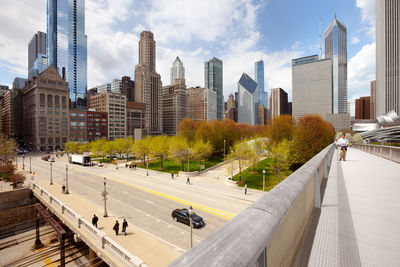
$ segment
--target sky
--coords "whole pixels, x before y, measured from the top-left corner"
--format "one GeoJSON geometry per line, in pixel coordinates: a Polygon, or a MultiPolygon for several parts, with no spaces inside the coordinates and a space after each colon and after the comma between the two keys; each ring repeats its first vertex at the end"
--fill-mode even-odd
{"type": "MultiPolygon", "coordinates": [[[[287,92],[290,100],[292,91],[291,70],[291,59],[320,53],[320,20],[322,25],[322,36],[334,17],[335,12],[338,19],[347,26],[348,52],[348,99],[351,103],[351,112],[354,116],[354,100],[361,96],[368,96],[370,92],[370,81],[375,80],[375,0],[189,0],[86,0],[86,33],[88,37],[88,89],[124,75],[134,77],[134,68],[138,61],[138,44],[140,32],[144,30],[153,31],[156,43],[156,68],[162,79],[163,85],[170,84],[170,68],[175,58],[179,56],[185,66],[187,86],[204,86],[204,62],[215,56],[223,61],[223,72],[224,94],[226,100],[230,93],[237,91],[237,83],[243,71],[254,78],[254,62],[263,59],[265,67],[265,88],[269,93],[271,88],[281,87],[287,92]]],[[[28,43],[37,31],[46,32],[46,0],[2,0],[2,7],[0,11],[0,84],[11,85],[14,77],[27,77],[28,51],[28,43]]],[[[324,46],[322,52],[324,58],[324,46]]]]}

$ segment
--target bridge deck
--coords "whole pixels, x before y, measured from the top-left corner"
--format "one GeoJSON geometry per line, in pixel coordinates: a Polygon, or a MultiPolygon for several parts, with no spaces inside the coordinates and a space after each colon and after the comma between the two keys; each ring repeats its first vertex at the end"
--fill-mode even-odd
{"type": "Polygon", "coordinates": [[[400,266],[400,164],[370,154],[356,149],[349,149],[346,162],[339,161],[337,151],[335,151],[322,205],[318,224],[309,261],[309,266],[400,266]]]}

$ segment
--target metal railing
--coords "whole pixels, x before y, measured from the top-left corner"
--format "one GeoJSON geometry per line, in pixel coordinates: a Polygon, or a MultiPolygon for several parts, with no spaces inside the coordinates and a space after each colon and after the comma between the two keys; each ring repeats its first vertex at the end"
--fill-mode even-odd
{"type": "MultiPolygon", "coordinates": [[[[80,239],[84,236],[78,231],[82,231],[88,234],[96,240],[97,246],[98,249],[92,247],[97,253],[100,258],[105,254],[101,253],[101,249],[107,251],[113,255],[118,257],[125,266],[129,266],[146,267],[147,265],[138,257],[134,256],[114,241],[102,231],[92,225],[79,214],[74,211],[51,194],[33,181],[30,181],[30,187],[34,194],[42,200],[44,204],[52,210],[55,214],[67,217],[73,221],[73,225],[72,229],[78,232],[77,234],[80,239]]],[[[120,266],[120,264],[108,262],[114,266],[120,266]]]]}
{"type": "Polygon", "coordinates": [[[291,266],[295,264],[310,222],[315,210],[321,207],[321,184],[324,178],[328,177],[332,159],[335,148],[333,144],[327,147],[267,193],[265,193],[262,197],[192,249],[188,251],[168,266],[274,266],[291,266]]]}
{"type": "Polygon", "coordinates": [[[361,150],[375,155],[387,159],[391,160],[395,162],[400,163],[400,147],[389,146],[379,145],[359,144],[352,144],[353,147],[361,150]]]}

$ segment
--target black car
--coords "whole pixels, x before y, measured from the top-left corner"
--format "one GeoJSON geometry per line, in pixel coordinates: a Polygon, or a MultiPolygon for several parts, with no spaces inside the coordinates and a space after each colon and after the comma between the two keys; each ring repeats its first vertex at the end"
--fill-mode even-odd
{"type": "MultiPolygon", "coordinates": [[[[171,214],[172,218],[177,222],[181,222],[185,224],[190,225],[189,218],[189,213],[188,209],[184,208],[182,209],[175,209],[171,214]]],[[[192,215],[193,228],[199,228],[205,225],[203,218],[194,213],[192,215]]]]}

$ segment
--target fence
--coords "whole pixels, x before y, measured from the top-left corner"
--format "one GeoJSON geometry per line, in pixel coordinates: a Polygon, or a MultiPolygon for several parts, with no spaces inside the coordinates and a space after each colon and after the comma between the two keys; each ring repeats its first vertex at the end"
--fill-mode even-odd
{"type": "Polygon", "coordinates": [[[83,238],[81,231],[87,234],[97,242],[94,244],[88,240],[84,240],[91,245],[96,247],[91,249],[96,251],[99,257],[104,259],[109,265],[116,266],[120,266],[120,263],[113,262],[102,253],[103,249],[120,259],[125,266],[129,266],[146,267],[146,264],[138,257],[134,256],[114,241],[102,231],[96,228],[79,214],[74,211],[40,186],[31,180],[30,183],[30,187],[34,194],[41,199],[43,203],[53,211],[57,216],[64,216],[72,220],[73,224],[70,228],[75,231],[79,238],[83,238]]]}
{"type": "Polygon", "coordinates": [[[270,266],[291,266],[295,264],[304,238],[315,209],[321,207],[321,182],[328,177],[335,146],[329,145],[318,154],[296,171],[225,225],[173,262],[169,266],[270,266]]]}
{"type": "Polygon", "coordinates": [[[358,144],[353,144],[353,147],[372,154],[391,160],[395,162],[400,163],[400,147],[387,146],[379,145],[358,144]]]}

